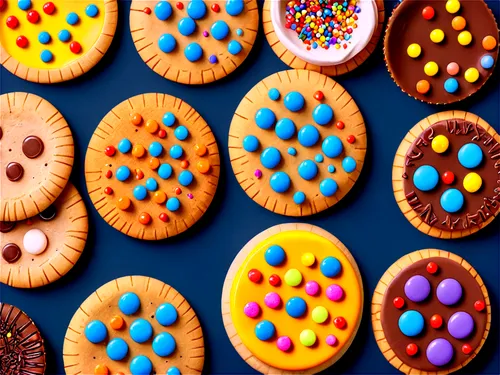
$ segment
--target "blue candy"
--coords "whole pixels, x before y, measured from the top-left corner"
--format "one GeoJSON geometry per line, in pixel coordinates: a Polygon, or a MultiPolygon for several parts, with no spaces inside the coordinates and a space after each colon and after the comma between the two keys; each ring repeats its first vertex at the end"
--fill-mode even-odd
{"type": "Polygon", "coordinates": [[[194,178],[193,174],[189,171],[187,170],[183,170],[179,175],[178,179],[179,183],[183,186],[189,186],[192,182],[194,178]]]}
{"type": "Polygon", "coordinates": [[[312,125],[308,124],[301,128],[298,133],[298,140],[301,145],[305,147],[311,147],[315,145],[319,139],[320,135],[318,130],[312,125]]]}
{"type": "Polygon", "coordinates": [[[153,329],[151,323],[144,319],[140,318],[132,322],[130,326],[129,331],[131,337],[135,342],[139,343],[143,343],[149,340],[153,333],[153,329]]]}
{"type": "Polygon", "coordinates": [[[66,18],[66,22],[70,25],[74,25],[79,22],[79,17],[76,13],[72,12],[68,14],[66,18]]]}
{"type": "Polygon", "coordinates": [[[31,8],[31,0],[18,0],[18,6],[20,9],[25,11],[31,8]]]}
{"type": "Polygon", "coordinates": [[[332,179],[328,178],[321,181],[320,186],[320,192],[321,192],[323,196],[328,197],[333,196],[336,192],[338,188],[338,186],[336,182],[332,179]]]}
{"type": "Polygon", "coordinates": [[[167,199],[166,207],[169,211],[173,212],[177,211],[180,207],[180,202],[178,198],[174,197],[167,199]]]}
{"type": "Polygon", "coordinates": [[[122,153],[127,153],[131,150],[132,146],[132,143],[126,137],[119,142],[117,149],[122,153]]]}
{"type": "Polygon", "coordinates": [[[268,92],[268,96],[272,101],[276,101],[280,98],[280,94],[279,90],[275,88],[271,88],[268,92]]]}
{"type": "Polygon", "coordinates": [[[41,44],[46,44],[50,42],[51,38],[50,34],[49,33],[44,31],[45,32],[40,32],[38,36],[38,39],[41,44]]]}
{"type": "Polygon", "coordinates": [[[275,329],[274,325],[270,321],[264,320],[263,320],[256,325],[255,329],[255,333],[258,339],[262,341],[266,341],[271,339],[274,335],[275,333],[275,329]]]}
{"type": "Polygon", "coordinates": [[[140,300],[138,296],[134,293],[132,292],[128,292],[124,294],[123,294],[120,299],[118,303],[118,306],[121,312],[126,315],[131,315],[137,312],[140,306],[140,300]]]}
{"type": "Polygon", "coordinates": [[[432,166],[428,165],[423,165],[418,168],[414,173],[413,178],[413,182],[416,188],[422,191],[429,191],[435,188],[439,181],[439,174],[436,169],[432,166]]]}
{"type": "Polygon", "coordinates": [[[464,203],[464,198],[462,193],[457,189],[447,189],[441,196],[440,200],[440,204],[443,209],[444,210],[449,213],[454,213],[459,211],[462,207],[464,203]]]}
{"type": "Polygon", "coordinates": [[[481,164],[483,157],[481,147],[474,143],[470,143],[463,145],[460,149],[458,153],[458,158],[461,165],[466,168],[470,169],[475,168],[481,164]]]}
{"type": "Polygon", "coordinates": [[[193,43],[188,44],[185,49],[184,52],[185,57],[191,62],[195,62],[199,60],[202,57],[203,53],[202,47],[197,43],[195,42],[191,42],[193,43]]]}
{"type": "Polygon", "coordinates": [[[335,171],[335,167],[333,165],[329,165],[328,168],[327,167],[329,173],[334,173],[335,171]]]}
{"type": "Polygon", "coordinates": [[[445,91],[452,94],[454,93],[458,90],[459,86],[459,85],[458,81],[454,78],[448,78],[444,83],[444,87],[445,91]]]}
{"type": "Polygon", "coordinates": [[[163,357],[168,356],[174,352],[176,347],[176,343],[174,337],[170,333],[166,332],[162,332],[155,337],[152,344],[152,348],[156,355],[163,357]]]}
{"type": "Polygon", "coordinates": [[[91,4],[87,6],[85,12],[88,17],[93,18],[97,16],[99,11],[98,7],[96,5],[92,4],[91,4]]]}
{"type": "Polygon", "coordinates": [[[63,29],[58,33],[58,37],[61,42],[66,42],[70,40],[71,39],[71,35],[69,31],[65,29],[63,29]]]}
{"type": "Polygon", "coordinates": [[[294,297],[290,299],[289,299],[287,303],[286,304],[286,311],[288,315],[294,318],[299,318],[304,315],[305,311],[306,313],[307,305],[306,303],[302,298],[298,297],[294,297]]]}
{"type": "Polygon", "coordinates": [[[175,367],[170,367],[167,371],[166,375],[181,375],[181,374],[180,370],[177,367],[173,366],[175,367]]]}
{"type": "Polygon", "coordinates": [[[284,99],[284,104],[287,109],[293,112],[295,112],[299,111],[303,108],[305,101],[305,100],[301,93],[293,91],[287,94],[284,99]]]}
{"type": "Polygon", "coordinates": [[[291,181],[290,178],[287,173],[280,171],[273,174],[270,179],[270,185],[273,190],[278,193],[283,193],[287,191],[289,189],[291,181]]]}
{"type": "Polygon", "coordinates": [[[424,327],[424,319],[421,313],[417,311],[413,310],[408,310],[403,313],[398,320],[398,324],[399,328],[404,335],[409,337],[413,337],[419,335],[422,331],[424,327]]]}
{"type": "Polygon", "coordinates": [[[127,344],[123,339],[119,338],[114,338],[107,344],[106,348],[106,352],[108,356],[111,360],[118,361],[123,360],[126,356],[128,353],[128,349],[129,349],[127,344]]]}
{"type": "Polygon", "coordinates": [[[259,145],[259,141],[258,138],[252,135],[247,135],[243,140],[243,149],[248,152],[254,152],[258,149],[259,145]]]}
{"type": "Polygon", "coordinates": [[[196,29],[196,23],[193,19],[189,17],[186,17],[181,19],[178,23],[178,29],[180,33],[184,36],[188,36],[192,34],[193,34],[196,29]]]}
{"type": "Polygon", "coordinates": [[[269,169],[273,169],[274,168],[280,163],[281,159],[281,155],[278,149],[274,147],[269,147],[264,150],[261,154],[260,158],[261,164],[265,167],[269,169]]]}
{"type": "Polygon", "coordinates": [[[338,157],[342,152],[343,150],[343,146],[342,142],[339,137],[332,135],[324,139],[322,145],[322,150],[327,157],[332,158],[338,157]]]}
{"type": "Polygon", "coordinates": [[[228,44],[228,52],[233,55],[236,55],[240,53],[242,49],[242,45],[237,41],[235,40],[231,40],[228,44]]]}
{"type": "Polygon", "coordinates": [[[336,258],[331,256],[324,258],[320,265],[320,270],[323,275],[329,278],[332,278],[338,275],[341,271],[342,267],[340,261],[336,258]]]}
{"type": "Polygon", "coordinates": [[[48,50],[43,50],[40,56],[42,61],[46,63],[49,63],[53,58],[53,54],[48,50]]]}
{"type": "Polygon", "coordinates": [[[152,142],[149,147],[149,152],[151,156],[156,157],[160,156],[163,151],[163,147],[160,143],[155,141],[156,142],[152,142]]]}
{"type": "Polygon", "coordinates": [[[107,336],[107,330],[106,326],[102,322],[98,320],[94,320],[89,323],[86,327],[84,332],[85,336],[88,340],[89,341],[94,344],[97,344],[105,340],[107,336]]]}
{"type": "Polygon", "coordinates": [[[287,118],[284,118],[279,120],[276,124],[275,129],[276,134],[280,139],[285,140],[292,138],[295,133],[295,125],[292,120],[291,120],[287,118]]]}
{"type": "Polygon", "coordinates": [[[158,185],[157,181],[153,178],[148,178],[145,183],[145,186],[148,191],[155,191],[158,189],[158,185]]]}
{"type": "Polygon", "coordinates": [[[183,154],[183,150],[181,146],[177,145],[175,145],[171,147],[169,151],[170,156],[175,159],[179,159],[183,154]]]}
{"type": "Polygon", "coordinates": [[[346,173],[351,173],[354,171],[355,171],[357,164],[355,159],[349,156],[348,156],[344,158],[342,162],[342,167],[346,173]]]}
{"type": "Polygon", "coordinates": [[[227,13],[232,16],[236,16],[242,13],[242,12],[244,8],[244,4],[243,0],[227,0],[226,3],[225,8],[227,13]]]}
{"type": "Polygon", "coordinates": [[[158,175],[163,179],[167,179],[171,176],[172,172],[173,171],[171,166],[169,164],[165,163],[163,164],[161,164],[158,170],[158,175]]]}
{"type": "Polygon", "coordinates": [[[156,320],[163,326],[169,326],[176,322],[178,317],[178,314],[175,307],[172,304],[168,303],[164,303],[158,307],[156,311],[156,320]]]}
{"type": "Polygon", "coordinates": [[[162,0],[157,3],[154,11],[156,16],[159,20],[164,21],[168,19],[171,16],[172,12],[172,8],[169,2],[162,0]]]}
{"type": "Polygon", "coordinates": [[[193,0],[191,1],[190,1],[187,7],[187,12],[190,17],[196,20],[200,19],[204,17],[206,13],[206,6],[203,0],[193,0]]]}
{"type": "Polygon", "coordinates": [[[177,127],[174,132],[174,135],[178,140],[183,141],[189,136],[189,132],[187,128],[185,126],[181,125],[182,126],[177,127]]]}
{"type": "Polygon", "coordinates": [[[277,245],[272,245],[266,250],[265,255],[265,259],[267,263],[271,266],[275,267],[280,265],[281,264],[282,264],[286,257],[286,254],[282,247],[277,245]]]}
{"type": "Polygon", "coordinates": [[[131,173],[129,168],[126,166],[121,166],[117,169],[116,174],[116,178],[120,181],[125,181],[129,178],[131,173]]]}
{"type": "Polygon", "coordinates": [[[315,122],[320,125],[325,125],[329,123],[332,119],[334,114],[333,109],[327,104],[318,104],[314,109],[312,115],[315,122]]]}
{"type": "Polygon", "coordinates": [[[298,167],[298,172],[300,176],[301,177],[305,180],[309,181],[316,177],[318,170],[317,166],[315,162],[311,160],[304,160],[298,167]]]}
{"type": "Polygon", "coordinates": [[[165,126],[170,127],[174,125],[176,120],[175,116],[172,112],[168,112],[164,114],[162,121],[165,126]]]}
{"type": "Polygon", "coordinates": [[[287,151],[289,155],[294,156],[298,155],[297,154],[297,150],[293,147],[289,147],[287,151]]]}
{"type": "Polygon", "coordinates": [[[146,187],[142,186],[143,185],[139,185],[135,187],[133,191],[134,198],[140,201],[144,200],[147,196],[147,191],[146,187]]]}
{"type": "Polygon", "coordinates": [[[294,203],[299,205],[303,203],[304,203],[306,197],[304,193],[300,191],[294,193],[293,197],[294,203]]]}
{"type": "Polygon", "coordinates": [[[228,36],[230,30],[229,27],[226,22],[222,20],[219,20],[212,24],[211,29],[211,34],[214,39],[218,40],[222,40],[228,36]]]}
{"type": "Polygon", "coordinates": [[[174,36],[170,34],[164,34],[159,38],[158,42],[158,46],[162,52],[167,53],[169,53],[173,51],[176,47],[176,40],[174,36]]]}
{"type": "Polygon", "coordinates": [[[483,55],[480,61],[482,68],[486,69],[490,69],[494,66],[495,62],[494,58],[490,55],[483,55]]]}
{"type": "Polygon", "coordinates": [[[140,355],[135,357],[131,360],[129,368],[131,372],[132,375],[150,375],[153,369],[153,366],[151,360],[147,357],[143,355],[140,355]]]}
{"type": "Polygon", "coordinates": [[[315,155],[315,161],[318,163],[322,163],[324,160],[324,158],[322,154],[319,154],[315,155]]]}
{"type": "Polygon", "coordinates": [[[260,108],[256,113],[255,117],[255,121],[258,127],[265,130],[265,129],[269,129],[275,123],[276,119],[274,112],[267,108],[260,108]]]}

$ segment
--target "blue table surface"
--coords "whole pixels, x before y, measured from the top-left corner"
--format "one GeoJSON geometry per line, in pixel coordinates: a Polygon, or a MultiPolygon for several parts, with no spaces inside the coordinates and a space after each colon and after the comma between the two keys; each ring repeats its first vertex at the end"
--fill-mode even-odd
{"type": "MultiPolygon", "coordinates": [[[[147,67],[140,58],[132,42],[128,24],[130,2],[120,1],[119,22],[115,38],[110,49],[99,64],[87,74],[73,81],[52,85],[40,85],[21,80],[2,68],[0,74],[1,92],[26,91],[42,96],[58,108],[70,124],[75,140],[75,165],[71,179],[83,195],[89,214],[89,236],[85,250],[75,267],[62,279],[48,286],[32,290],[19,290],[0,284],[0,299],[24,310],[34,320],[44,336],[48,363],[47,374],[64,374],[62,348],[67,325],[80,304],[99,286],[118,277],[134,274],[151,276],[172,285],[186,297],[197,313],[205,333],[206,357],[204,372],[208,374],[249,374],[256,373],[240,357],[231,345],[222,323],[220,304],[222,287],[227,270],[234,257],[246,242],[268,227],[287,222],[304,222],[320,226],[335,235],[350,249],[358,264],[363,278],[366,296],[361,327],[350,349],[327,373],[362,374],[394,374],[399,372],[384,359],[375,342],[370,321],[370,303],[372,294],[380,277],[393,262],[406,253],[423,248],[438,248],[454,252],[468,260],[475,267],[486,283],[492,303],[492,326],[487,342],[476,359],[458,374],[500,374],[499,315],[500,280],[499,237],[499,220],[473,236],[453,241],[434,239],[419,232],[403,216],[395,201],[392,190],[391,173],[395,151],[408,130],[421,119],[435,112],[451,108],[470,111],[480,116],[499,130],[500,116],[500,90],[498,69],[479,93],[461,103],[438,107],[419,102],[402,93],[392,81],[386,69],[380,45],[367,62],[353,72],[337,79],[355,99],[365,118],[368,134],[368,150],[362,174],[351,192],[336,206],[318,215],[301,219],[288,218],[265,210],[251,200],[239,186],[232,172],[227,148],[229,127],[234,111],[245,93],[266,76],[287,68],[269,47],[261,28],[252,52],[243,65],[228,77],[212,84],[197,87],[177,84],[162,78],[147,67]],[[180,98],[195,107],[210,125],[218,142],[222,161],[220,183],[213,203],[200,222],[183,234],[167,240],[155,242],[143,242],[127,237],[106,224],[92,205],[86,191],[83,166],[87,145],[98,123],[111,108],[129,97],[146,92],[166,93],[180,98]]],[[[487,2],[498,20],[500,15],[499,2],[487,2]]],[[[386,3],[386,9],[392,9],[394,3],[386,3]]]]}

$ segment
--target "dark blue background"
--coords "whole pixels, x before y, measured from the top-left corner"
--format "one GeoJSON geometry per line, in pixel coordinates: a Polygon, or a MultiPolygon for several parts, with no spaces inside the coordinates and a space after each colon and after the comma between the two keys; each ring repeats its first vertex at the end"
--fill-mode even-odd
{"type": "MultiPolygon", "coordinates": [[[[227,147],[228,129],[234,112],[241,98],[260,80],[271,74],[288,68],[274,54],[266,41],[261,29],[254,48],[245,63],[227,78],[209,85],[195,87],[176,84],[162,78],[147,67],[140,58],[131,40],[128,23],[129,1],[120,3],[118,31],[111,47],[98,66],[82,77],[66,83],[47,86],[26,82],[1,69],[1,92],[26,91],[40,95],[55,105],[64,115],[73,131],[76,157],[72,179],[83,196],[89,212],[90,228],[88,242],[80,260],[69,274],[49,286],[33,290],[18,290],[0,284],[1,300],[18,306],[32,317],[45,337],[48,365],[47,374],[63,374],[62,347],[68,323],[82,301],[97,288],[112,279],[126,275],[137,274],[155,277],[177,288],[189,301],[199,316],[205,334],[206,346],[205,374],[248,374],[253,372],[232,347],[222,324],[220,308],[221,291],[227,269],[240,248],[255,235],[271,226],[296,220],[271,213],[250,200],[238,184],[231,170],[227,147]],[[143,242],[127,237],[106,224],[93,207],[86,191],[83,166],[86,148],[95,127],[108,111],[126,98],[146,92],[159,92],[177,96],[195,107],[210,125],[218,141],[222,162],[221,178],[215,200],[200,222],[187,232],[172,239],[156,242],[143,242]]],[[[447,109],[460,109],[475,112],[499,130],[500,117],[499,79],[498,70],[478,94],[463,102],[444,108],[421,103],[403,94],[392,81],[384,65],[382,50],[380,46],[367,62],[352,73],[337,79],[355,99],[364,116],[368,132],[368,152],[362,174],[352,191],[332,209],[301,221],[321,226],[339,238],[350,250],[357,261],[364,280],[365,292],[365,310],[361,328],[351,348],[335,366],[325,372],[353,374],[392,374],[397,372],[382,356],[372,334],[370,318],[370,299],[379,278],[394,261],[406,253],[423,248],[438,248],[452,251],[465,258],[477,269],[488,287],[493,307],[492,328],[486,344],[479,355],[461,373],[499,374],[499,301],[500,293],[499,268],[499,220],[477,234],[461,240],[449,241],[435,239],[418,232],[403,216],[394,200],[391,181],[392,162],[398,145],[409,129],[425,116],[447,109]]],[[[489,2],[490,6],[499,20],[499,2],[489,2]]],[[[386,4],[389,10],[394,4],[386,4]]]]}

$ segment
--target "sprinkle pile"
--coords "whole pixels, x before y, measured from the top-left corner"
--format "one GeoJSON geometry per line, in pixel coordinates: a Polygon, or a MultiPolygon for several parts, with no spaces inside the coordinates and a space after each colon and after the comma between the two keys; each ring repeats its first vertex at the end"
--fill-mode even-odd
{"type": "Polygon", "coordinates": [[[358,19],[357,13],[361,13],[361,8],[357,5],[359,1],[355,0],[340,2],[334,2],[330,0],[292,0],[287,3],[286,8],[286,22],[285,27],[295,31],[302,42],[307,45],[307,50],[314,49],[321,47],[328,50],[331,47],[347,49],[354,30],[358,27],[357,23],[358,19]]]}

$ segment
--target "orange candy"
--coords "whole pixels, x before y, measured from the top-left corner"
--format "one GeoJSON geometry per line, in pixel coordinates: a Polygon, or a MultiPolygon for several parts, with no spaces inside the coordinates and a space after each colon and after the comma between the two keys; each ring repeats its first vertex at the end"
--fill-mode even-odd
{"type": "Polygon", "coordinates": [[[160,167],[160,162],[158,158],[154,157],[151,157],[149,161],[149,167],[154,170],[155,170],[160,167]]]}
{"type": "Polygon", "coordinates": [[[430,83],[426,80],[421,80],[417,82],[416,88],[417,92],[421,94],[425,94],[429,92],[430,88],[430,83]]]}
{"type": "Polygon", "coordinates": [[[159,125],[157,122],[157,121],[151,119],[146,122],[146,126],[145,127],[148,132],[153,134],[158,130],[159,126],[159,125]]]}
{"type": "Polygon", "coordinates": [[[204,156],[207,152],[207,147],[205,145],[201,144],[197,144],[194,146],[194,150],[196,154],[196,155],[200,156],[204,156]]]}
{"type": "Polygon", "coordinates": [[[156,191],[153,196],[153,201],[159,204],[161,204],[165,202],[167,198],[166,193],[162,191],[156,191]]]}
{"type": "Polygon", "coordinates": [[[117,201],[116,206],[121,210],[126,210],[130,207],[131,203],[130,199],[127,197],[120,197],[117,201]]]}
{"type": "Polygon", "coordinates": [[[140,180],[144,178],[144,174],[141,169],[135,169],[135,179],[140,180]]]}
{"type": "Polygon", "coordinates": [[[485,50],[490,51],[494,49],[497,45],[497,41],[496,40],[493,36],[489,35],[485,37],[484,37],[482,41],[482,45],[485,50]]]}
{"type": "Polygon", "coordinates": [[[150,223],[151,221],[151,216],[147,213],[144,212],[140,214],[139,218],[139,222],[144,225],[146,225],[150,223]]]}
{"type": "Polygon", "coordinates": [[[95,375],[108,375],[109,373],[109,372],[108,368],[104,365],[103,365],[100,364],[95,367],[94,372],[95,375]]]}
{"type": "Polygon", "coordinates": [[[199,160],[196,165],[197,169],[200,173],[205,174],[209,172],[210,170],[210,164],[208,161],[204,160],[199,160]]]}
{"type": "Polygon", "coordinates": [[[181,163],[181,168],[186,169],[189,167],[189,161],[185,160],[184,159],[181,163]]]}
{"type": "Polygon", "coordinates": [[[137,158],[139,158],[143,157],[146,151],[143,145],[137,144],[136,146],[135,144],[132,150],[132,155],[137,158]]]}
{"type": "Polygon", "coordinates": [[[110,321],[110,325],[113,329],[118,330],[120,330],[124,325],[124,321],[122,317],[117,315],[113,317],[112,317],[110,321]]]}
{"type": "Polygon", "coordinates": [[[138,126],[142,123],[142,117],[141,115],[137,113],[132,113],[134,114],[130,114],[130,121],[131,121],[133,125],[138,126]]]}
{"type": "Polygon", "coordinates": [[[452,28],[455,30],[460,31],[464,29],[466,25],[466,21],[464,17],[460,16],[457,16],[453,18],[452,23],[452,28]]]}

